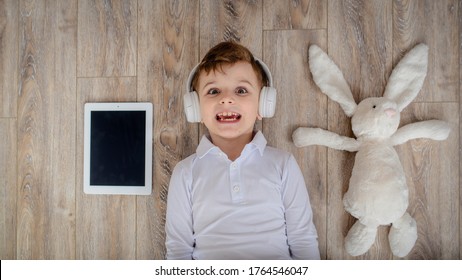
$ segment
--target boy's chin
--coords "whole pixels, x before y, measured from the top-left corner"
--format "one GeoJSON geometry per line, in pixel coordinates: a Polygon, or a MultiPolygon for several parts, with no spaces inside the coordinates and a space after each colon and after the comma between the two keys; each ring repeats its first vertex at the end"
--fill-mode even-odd
{"type": "Polygon", "coordinates": [[[232,129],[223,129],[219,130],[210,131],[210,129],[209,132],[212,137],[212,139],[214,138],[218,138],[231,140],[241,138],[249,138],[251,139],[253,135],[253,128],[252,130],[232,129]]]}

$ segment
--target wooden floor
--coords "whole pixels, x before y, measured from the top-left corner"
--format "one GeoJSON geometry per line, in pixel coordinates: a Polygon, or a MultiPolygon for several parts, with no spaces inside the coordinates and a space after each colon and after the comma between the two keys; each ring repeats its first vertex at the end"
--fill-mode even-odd
{"type": "MultiPolygon", "coordinates": [[[[276,116],[259,124],[270,144],[293,153],[302,169],[310,192],[322,259],[352,259],[343,249],[343,238],[355,220],[343,210],[341,199],[347,189],[355,153],[341,152],[322,147],[296,148],[291,141],[291,133],[299,126],[321,127],[346,136],[352,136],[349,120],[337,104],[327,99],[312,82],[307,62],[308,47],[312,44],[320,45],[339,66],[352,89],[356,102],[371,96],[381,96],[392,68],[406,51],[421,41],[429,45],[429,68],[424,87],[414,102],[403,111],[401,125],[421,120],[436,118],[450,122],[452,132],[446,141],[415,140],[397,147],[410,187],[410,214],[416,218],[419,230],[417,244],[406,259],[461,259],[462,230],[460,180],[460,124],[462,0],[370,0],[300,0],[296,1],[270,0],[234,1],[198,0],[194,1],[108,0],[2,0],[0,4],[0,259],[164,259],[164,231],[166,200],[171,172],[177,162],[194,152],[204,128],[186,122],[182,108],[182,98],[188,73],[210,47],[223,40],[239,41],[264,60],[271,69],[279,95],[276,116]],[[154,183],[152,196],[101,196],[84,194],[82,185],[83,147],[83,105],[91,101],[147,101],[154,103],[154,183]]],[[[381,227],[375,245],[359,259],[392,259],[387,238],[388,227],[381,227]]]]}

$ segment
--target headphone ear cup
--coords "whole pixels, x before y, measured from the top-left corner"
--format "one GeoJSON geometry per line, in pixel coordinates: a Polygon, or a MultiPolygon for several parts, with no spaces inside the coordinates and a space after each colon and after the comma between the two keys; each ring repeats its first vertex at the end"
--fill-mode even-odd
{"type": "Polygon", "coordinates": [[[260,94],[259,109],[259,113],[261,117],[265,118],[269,118],[273,117],[275,113],[276,103],[276,97],[277,93],[275,88],[271,87],[263,87],[260,94]]]}
{"type": "Polygon", "coordinates": [[[192,91],[193,92],[187,92],[184,96],[184,110],[186,117],[187,121],[193,123],[202,121],[201,120],[200,109],[198,96],[196,92],[192,91]]]}

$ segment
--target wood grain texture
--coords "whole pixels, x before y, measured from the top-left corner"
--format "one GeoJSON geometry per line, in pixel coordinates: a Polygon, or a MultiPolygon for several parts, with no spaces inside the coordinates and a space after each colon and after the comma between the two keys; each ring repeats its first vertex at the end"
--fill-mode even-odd
{"type": "MultiPolygon", "coordinates": [[[[429,46],[429,64],[425,83],[415,102],[460,101],[460,61],[453,59],[460,54],[460,47],[453,43],[457,41],[460,34],[460,17],[458,13],[460,2],[448,0],[449,1],[394,1],[393,6],[394,13],[393,23],[394,58],[395,64],[406,51],[418,43],[423,42],[429,46]]],[[[419,228],[419,236],[416,247],[408,257],[416,259],[460,259],[460,240],[449,236],[460,229],[460,221],[453,217],[454,213],[460,213],[460,199],[455,201],[454,196],[459,197],[459,179],[452,182],[452,177],[441,178],[441,174],[448,173],[451,169],[451,165],[458,161],[452,157],[458,153],[449,146],[442,146],[446,148],[437,151],[447,156],[440,159],[444,163],[433,166],[431,162],[424,161],[417,171],[413,169],[413,173],[421,172],[411,181],[416,183],[415,190],[417,199],[413,205],[418,216],[417,223],[424,225],[419,228]],[[454,229],[450,224],[435,224],[435,220],[440,220],[442,215],[446,221],[454,220],[459,226],[454,229]],[[438,173],[432,173],[439,169],[444,169],[438,173]],[[445,182],[444,186],[440,185],[441,180],[445,182]]],[[[407,145],[403,148],[406,160],[420,158],[413,153],[417,150],[429,154],[428,158],[436,157],[438,162],[439,157],[434,156],[433,145],[426,142],[417,142],[421,147],[407,145]]],[[[437,106],[431,113],[419,107],[421,111],[451,120],[459,117],[455,114],[457,108],[452,109],[455,116],[449,116],[449,103],[445,109],[437,106]]],[[[454,124],[453,132],[458,130],[454,124]]],[[[453,172],[458,178],[460,173],[453,172]]],[[[411,162],[412,167],[417,163],[411,162]]],[[[421,112],[420,117],[425,116],[421,112]]]]}
{"type": "Polygon", "coordinates": [[[263,30],[276,30],[299,29],[327,29],[327,1],[321,0],[307,0],[291,1],[269,0],[265,0],[263,3],[263,30]]]}
{"type": "Polygon", "coordinates": [[[16,117],[17,113],[18,74],[18,35],[19,1],[11,0],[0,1],[0,117],[16,117]]]}
{"type": "Polygon", "coordinates": [[[79,2],[78,75],[80,77],[98,77],[121,76],[136,76],[136,70],[137,30],[137,0],[88,0],[79,2]]]}
{"type": "Polygon", "coordinates": [[[200,16],[200,57],[202,58],[210,48],[222,41],[236,41],[246,46],[255,56],[262,57],[262,0],[241,0],[235,1],[227,0],[223,1],[207,0],[202,0],[200,5],[201,9],[200,16]]]}
{"type": "Polygon", "coordinates": [[[198,22],[194,20],[199,17],[199,1],[176,2],[168,1],[138,1],[139,36],[138,53],[138,73],[137,77],[138,91],[138,100],[149,101],[154,104],[154,147],[153,194],[149,197],[137,197],[137,259],[165,259],[165,220],[166,202],[170,177],[176,163],[193,153],[198,142],[198,124],[187,124],[183,111],[183,95],[185,91],[185,81],[190,71],[198,61],[198,22]]]}
{"type": "Polygon", "coordinates": [[[326,113],[327,97],[317,93],[317,89],[310,77],[308,66],[308,49],[311,44],[316,44],[322,47],[326,45],[327,34],[324,30],[316,31],[298,30],[289,32],[285,31],[269,31],[264,33],[264,41],[263,46],[266,51],[264,58],[274,77],[274,85],[278,92],[276,116],[270,119],[263,120],[263,132],[268,141],[268,145],[290,152],[294,155],[304,175],[313,211],[315,225],[318,232],[321,257],[326,259],[326,203],[327,156],[326,149],[322,147],[310,147],[298,149],[292,144],[292,133],[298,126],[311,126],[327,128],[327,117],[326,113]]]}
{"type": "Polygon", "coordinates": [[[461,180],[461,124],[462,6],[462,0],[328,0],[237,0],[159,0],[68,0],[2,0],[0,8],[0,259],[162,259],[165,255],[165,235],[164,231],[166,200],[171,172],[178,161],[193,153],[205,128],[185,121],[182,106],[186,78],[192,68],[213,45],[225,40],[239,41],[270,66],[278,93],[278,104],[275,117],[258,122],[257,129],[262,129],[270,144],[293,153],[305,176],[319,236],[321,256],[326,259],[393,259],[388,244],[388,227],[381,227],[376,242],[368,253],[356,258],[349,257],[343,249],[343,239],[355,220],[343,210],[342,198],[347,189],[355,154],[320,147],[294,148],[290,136],[298,126],[316,126],[347,136],[352,136],[350,122],[336,102],[331,101],[314,85],[307,63],[307,47],[313,43],[320,45],[340,67],[357,101],[373,96],[381,96],[393,67],[410,48],[421,41],[430,46],[428,73],[422,90],[414,101],[403,111],[401,125],[435,117],[448,121],[453,129],[446,141],[412,140],[396,148],[405,169],[411,194],[409,210],[416,219],[419,229],[417,244],[406,259],[461,259],[462,249],[461,180]],[[91,101],[146,101],[154,104],[153,164],[153,192],[151,196],[112,196],[84,195],[83,187],[83,105],[91,101]]]}
{"type": "MultiPolygon", "coordinates": [[[[462,0],[459,0],[458,12],[459,24],[458,26],[459,30],[459,95],[459,115],[458,113],[459,121],[459,136],[458,134],[459,141],[458,145],[459,145],[459,189],[460,192],[460,186],[462,185],[462,181],[461,177],[462,173],[462,164],[461,160],[462,156],[462,139],[460,139],[462,132],[461,116],[462,112],[462,98],[460,98],[460,94],[462,93],[462,82],[461,84],[462,78],[462,44],[460,44],[462,41],[462,0]]],[[[459,242],[460,246],[459,247],[459,260],[462,256],[462,208],[459,208],[459,242]]],[[[459,195],[459,202],[462,206],[462,191],[459,195]]]]}
{"type": "Polygon", "coordinates": [[[20,89],[18,101],[18,162],[17,259],[49,259],[74,258],[75,246],[75,142],[76,100],[75,83],[77,15],[77,1],[58,2],[34,1],[23,1],[20,7],[20,39],[20,89]]]}
{"type": "Polygon", "coordinates": [[[77,109],[78,114],[77,125],[77,172],[78,176],[76,180],[76,210],[78,214],[76,221],[76,259],[136,259],[136,196],[110,195],[88,195],[83,192],[83,160],[84,126],[84,104],[88,102],[136,102],[136,77],[122,77],[120,78],[79,78],[77,86],[77,93],[79,97],[77,109]]]}
{"type": "Polygon", "coordinates": [[[17,221],[16,214],[17,192],[16,184],[17,176],[17,172],[16,168],[17,164],[17,124],[15,119],[0,118],[0,136],[2,140],[2,144],[0,146],[0,259],[4,260],[11,259],[16,259],[16,237],[17,221]]]}
{"type": "MultiPolygon", "coordinates": [[[[372,1],[351,0],[342,2],[334,1],[329,2],[328,35],[328,54],[339,67],[351,89],[357,103],[367,97],[382,96],[391,67],[392,17],[392,6],[390,1],[372,1]]],[[[355,221],[351,216],[344,211],[342,200],[343,196],[347,189],[356,154],[328,149],[328,212],[327,216],[328,224],[327,234],[328,243],[327,254],[329,259],[347,259],[351,258],[344,250],[344,238],[355,221]]],[[[353,137],[350,121],[338,104],[329,100],[327,108],[328,120],[328,130],[344,136],[353,137]]],[[[379,259],[387,259],[391,257],[385,229],[380,228],[378,234],[376,242],[368,253],[356,258],[379,259]]]]}
{"type": "Polygon", "coordinates": [[[459,32],[458,27],[459,21],[458,16],[458,0],[452,0],[433,1],[429,0],[421,1],[409,0],[401,1],[393,1],[393,52],[394,62],[396,63],[402,55],[415,45],[422,42],[429,46],[429,61],[427,75],[432,79],[426,79],[424,87],[415,101],[418,102],[434,102],[453,101],[457,102],[460,98],[458,92],[458,81],[459,77],[458,70],[460,65],[457,59],[459,52],[459,45],[454,43],[458,41],[459,32]]]}

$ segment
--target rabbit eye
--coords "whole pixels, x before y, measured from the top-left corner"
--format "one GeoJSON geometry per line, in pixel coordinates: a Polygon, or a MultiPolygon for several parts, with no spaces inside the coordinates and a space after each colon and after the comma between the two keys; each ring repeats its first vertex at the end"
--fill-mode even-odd
{"type": "Polygon", "coordinates": [[[371,108],[375,109],[376,107],[376,105],[372,105],[374,106],[371,108]]]}

